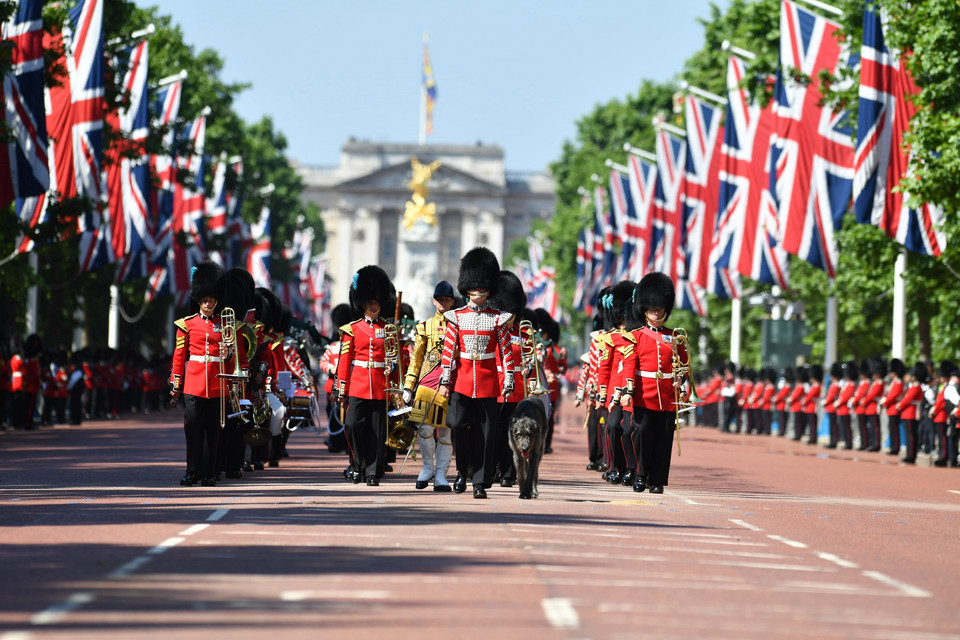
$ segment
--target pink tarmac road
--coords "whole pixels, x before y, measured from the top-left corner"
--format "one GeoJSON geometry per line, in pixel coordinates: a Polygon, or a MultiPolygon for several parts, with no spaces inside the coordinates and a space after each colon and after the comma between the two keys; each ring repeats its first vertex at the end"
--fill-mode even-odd
{"type": "Polygon", "coordinates": [[[935,640],[960,637],[960,470],[903,465],[891,455],[825,449],[778,438],[725,434],[704,427],[681,430],[682,456],[674,454],[669,487],[658,497],[603,483],[598,473],[586,470],[582,409],[563,404],[552,454],[544,457],[539,500],[521,501],[516,488],[492,488],[488,500],[412,488],[420,462],[408,463],[401,478],[394,472],[376,488],[344,482],[345,456],[326,453],[322,435],[294,432],[282,465],[206,488],[177,486],[183,471],[182,412],[174,410],[116,421],[0,433],[0,640],[67,638],[353,638],[374,635],[385,638],[858,638],[935,640]]]}

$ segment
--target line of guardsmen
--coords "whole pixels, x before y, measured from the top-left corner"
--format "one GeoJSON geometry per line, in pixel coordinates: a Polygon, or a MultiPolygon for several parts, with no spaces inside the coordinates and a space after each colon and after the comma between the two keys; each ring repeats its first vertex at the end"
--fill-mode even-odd
{"type": "Polygon", "coordinates": [[[840,448],[879,453],[884,445],[887,455],[902,456],[902,463],[916,463],[918,453],[933,454],[935,466],[958,467],[958,442],[960,438],[960,369],[951,361],[944,359],[936,369],[932,362],[918,362],[909,368],[898,358],[887,360],[876,357],[833,363],[826,378],[822,366],[809,364],[777,371],[771,368],[755,370],[730,363],[699,378],[696,391],[703,403],[698,418],[701,425],[718,427],[723,432],[784,436],[813,445],[821,443],[828,449],[840,448]],[[825,438],[820,438],[820,426],[825,421],[825,438]]]}
{"type": "Polygon", "coordinates": [[[689,363],[685,330],[664,327],[675,305],[674,282],[664,274],[655,272],[645,275],[638,283],[624,281],[603,289],[598,296],[598,313],[595,317],[589,352],[581,356],[581,371],[577,386],[576,404],[587,403],[588,470],[601,471],[603,480],[632,488],[638,492],[662,493],[668,482],[675,435],[683,412],[687,411],[689,363]]]}
{"type": "Polygon", "coordinates": [[[330,400],[330,451],[347,450],[350,462],[343,475],[351,482],[378,486],[399,454],[409,456],[416,444],[423,462],[413,487],[425,490],[432,481],[434,491],[463,493],[470,483],[474,498],[485,498],[492,485],[513,486],[516,475],[507,439],[508,423],[517,404],[528,394],[538,394],[549,409],[545,452],[550,450],[555,413],[560,394],[559,377],[566,371],[566,353],[559,345],[560,326],[546,311],[525,309],[526,295],[516,274],[501,270],[495,255],[484,247],[473,248],[461,260],[456,291],[448,281],[438,282],[433,292],[434,316],[413,324],[411,311],[405,313],[387,273],[375,265],[364,266],[354,275],[349,292],[350,304],[333,309],[334,321],[340,324],[338,343],[329,345],[319,367],[328,376],[326,389],[330,400]],[[447,472],[455,459],[456,475],[451,484],[447,472]]]}

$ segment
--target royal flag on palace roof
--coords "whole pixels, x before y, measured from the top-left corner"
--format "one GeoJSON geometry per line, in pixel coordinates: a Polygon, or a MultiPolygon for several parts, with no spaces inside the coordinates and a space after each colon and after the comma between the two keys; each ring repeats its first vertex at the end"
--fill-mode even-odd
{"type": "Polygon", "coordinates": [[[916,110],[909,97],[920,93],[899,52],[886,46],[884,35],[886,16],[873,2],[866,2],[864,15],[859,98],[857,140],[853,194],[857,222],[877,225],[888,235],[912,251],[938,257],[945,246],[946,238],[940,227],[944,211],[939,207],[924,203],[918,210],[906,205],[906,195],[897,188],[910,169],[910,151],[904,144],[904,135],[909,129],[910,120],[916,110]]]}

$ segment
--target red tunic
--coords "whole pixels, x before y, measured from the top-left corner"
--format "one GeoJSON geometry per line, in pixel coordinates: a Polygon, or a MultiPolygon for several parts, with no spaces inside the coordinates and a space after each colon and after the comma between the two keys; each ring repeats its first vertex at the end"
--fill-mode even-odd
{"type": "Polygon", "coordinates": [[[40,388],[40,373],[38,361],[34,358],[24,358],[16,353],[10,358],[11,378],[11,391],[16,392],[25,392],[31,394],[37,394],[40,388]]]}
{"type": "Polygon", "coordinates": [[[776,410],[783,411],[786,407],[786,401],[792,390],[792,388],[789,383],[784,382],[783,386],[780,386],[772,400],[776,410]]]}
{"type": "Polygon", "coordinates": [[[824,401],[824,411],[829,414],[836,413],[836,410],[833,405],[839,395],[840,387],[839,381],[832,380],[828,386],[827,392],[824,401]]]}
{"type": "Polygon", "coordinates": [[[840,389],[837,400],[838,406],[836,412],[837,416],[845,416],[850,415],[850,403],[854,394],[857,385],[851,380],[844,379],[839,384],[840,389]]]}
{"type": "Polygon", "coordinates": [[[764,388],[760,403],[760,409],[768,412],[771,408],[771,402],[776,390],[775,385],[771,382],[764,383],[764,388]]]}
{"type": "Polygon", "coordinates": [[[886,393],[881,401],[882,406],[886,407],[888,416],[898,415],[900,412],[896,407],[903,393],[903,381],[899,378],[893,378],[888,388],[886,393]]]}
{"type": "MultiPolygon", "coordinates": [[[[634,379],[634,387],[637,391],[635,400],[648,410],[665,411],[675,411],[675,396],[672,364],[674,331],[665,327],[660,331],[655,331],[646,326],[632,332],[636,338],[635,357],[626,359],[624,375],[634,379]]],[[[680,357],[685,360],[687,356],[686,347],[681,347],[680,357]]]]}
{"type": "Polygon", "coordinates": [[[869,380],[865,379],[862,379],[857,382],[855,390],[851,401],[853,405],[854,415],[863,415],[864,413],[863,400],[866,396],[869,386],[869,380]]]}
{"type": "Polygon", "coordinates": [[[937,394],[935,402],[931,412],[932,421],[937,424],[942,423],[946,423],[948,419],[946,404],[944,394],[947,384],[941,384],[937,394]]]}
{"type": "Polygon", "coordinates": [[[883,394],[883,383],[881,379],[874,379],[870,384],[866,393],[861,400],[864,415],[876,415],[878,402],[883,394]]]}
{"type": "Polygon", "coordinates": [[[920,417],[920,409],[923,396],[923,390],[921,385],[916,382],[912,382],[907,385],[903,396],[897,404],[896,407],[901,416],[901,420],[918,420],[920,417]]]}
{"type": "Polygon", "coordinates": [[[339,396],[366,399],[386,400],[387,396],[386,391],[387,385],[385,355],[384,350],[385,324],[381,319],[371,322],[365,319],[360,319],[342,327],[340,331],[341,346],[339,359],[337,365],[337,387],[339,396]]]}
{"type": "Polygon", "coordinates": [[[816,413],[817,405],[821,392],[821,383],[816,381],[811,381],[809,389],[803,399],[803,413],[810,414],[816,413]]]}
{"type": "Polygon", "coordinates": [[[199,313],[175,321],[177,327],[176,344],[172,360],[170,381],[173,390],[203,398],[220,398],[222,393],[221,379],[216,376],[222,371],[221,354],[221,341],[222,337],[219,316],[204,319],[199,313]]]}
{"type": "Polygon", "coordinates": [[[602,331],[598,337],[597,342],[597,369],[596,367],[597,400],[598,406],[605,406],[608,395],[608,390],[611,372],[613,353],[612,339],[613,331],[602,331]]]}
{"type": "Polygon", "coordinates": [[[798,413],[802,412],[802,400],[805,393],[804,383],[798,381],[793,388],[788,401],[789,405],[789,410],[794,413],[798,413]]]}
{"type": "MultiPolygon", "coordinates": [[[[513,391],[508,397],[498,396],[498,402],[502,404],[503,402],[516,403],[524,399],[525,395],[524,390],[523,373],[522,368],[519,366],[514,369],[514,384],[513,391]]],[[[513,361],[519,364],[522,360],[522,339],[520,334],[519,327],[515,324],[510,330],[510,347],[512,354],[513,361]]],[[[498,376],[500,376],[500,380],[501,390],[503,387],[502,358],[498,349],[496,355],[498,376]]]]}
{"type": "Polygon", "coordinates": [[[484,304],[478,307],[469,305],[444,313],[447,324],[441,366],[441,384],[449,386],[452,391],[473,398],[496,398],[501,395],[500,380],[496,365],[496,350],[501,352],[503,372],[507,379],[512,380],[514,367],[513,352],[510,346],[510,334],[505,325],[513,315],[499,312],[484,304]]]}

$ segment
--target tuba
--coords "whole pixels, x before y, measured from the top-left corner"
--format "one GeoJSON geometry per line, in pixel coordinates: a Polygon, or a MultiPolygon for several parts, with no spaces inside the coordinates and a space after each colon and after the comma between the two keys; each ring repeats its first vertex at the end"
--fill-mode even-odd
{"type": "Polygon", "coordinates": [[[690,386],[690,393],[684,394],[682,390],[682,384],[677,384],[677,379],[691,380],[691,370],[689,354],[689,342],[686,330],[682,328],[673,329],[672,356],[671,361],[674,380],[675,428],[677,435],[677,441],[678,457],[680,453],[679,430],[683,421],[682,414],[692,411],[696,408],[696,397],[692,382],[688,382],[690,386]]]}

